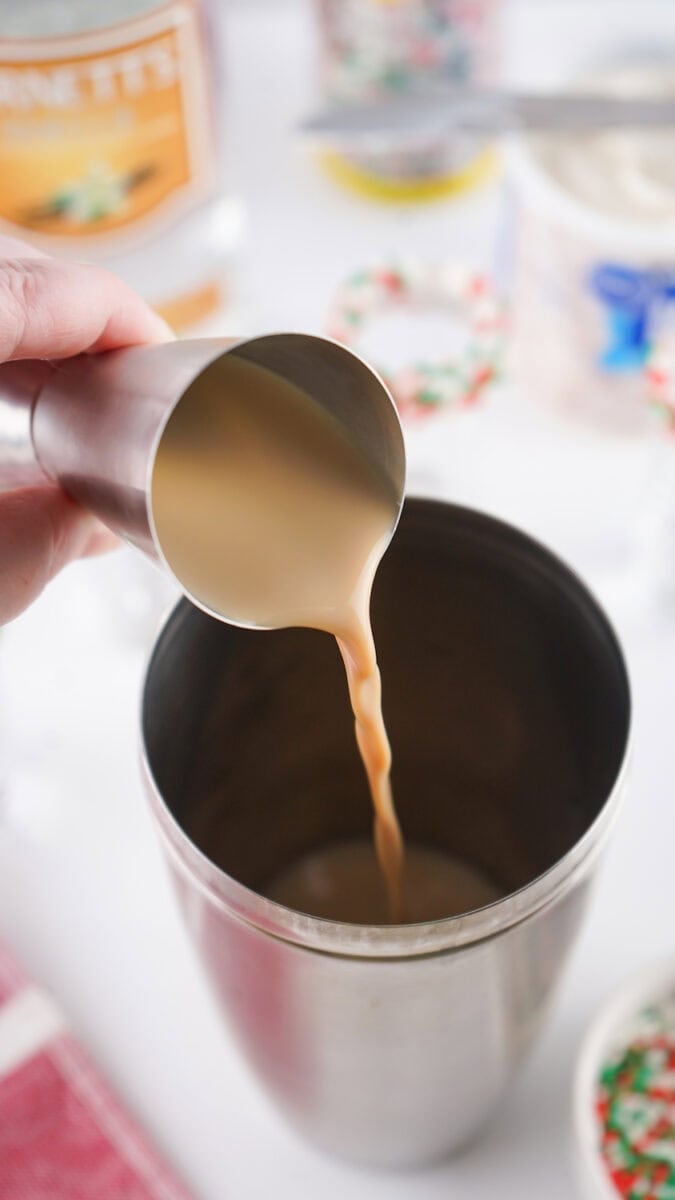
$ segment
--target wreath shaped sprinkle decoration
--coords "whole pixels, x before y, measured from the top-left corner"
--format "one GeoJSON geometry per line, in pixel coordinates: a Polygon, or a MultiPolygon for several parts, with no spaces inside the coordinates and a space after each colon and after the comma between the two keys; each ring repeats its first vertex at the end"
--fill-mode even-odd
{"type": "Polygon", "coordinates": [[[395,371],[380,367],[379,372],[392,393],[402,417],[414,420],[426,417],[441,409],[473,406],[501,375],[507,330],[507,313],[487,275],[459,266],[414,264],[388,265],[356,271],[338,290],[330,311],[327,327],[328,335],[357,352],[364,334],[373,318],[395,310],[408,310],[412,312],[445,311],[468,330],[468,338],[462,351],[432,361],[414,361],[395,371]]]}

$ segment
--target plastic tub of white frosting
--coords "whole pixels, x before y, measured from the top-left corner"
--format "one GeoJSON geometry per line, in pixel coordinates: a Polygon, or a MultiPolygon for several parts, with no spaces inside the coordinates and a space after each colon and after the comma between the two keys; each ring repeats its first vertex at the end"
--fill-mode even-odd
{"type": "MultiPolygon", "coordinates": [[[[508,159],[515,202],[512,253],[514,316],[511,366],[518,383],[536,402],[553,406],[557,412],[618,432],[641,432],[649,422],[644,368],[652,345],[669,322],[675,324],[675,131],[630,131],[522,137],[510,145],[508,159]]],[[[675,57],[671,62],[623,66],[597,72],[584,87],[620,94],[675,92],[675,57]]]]}

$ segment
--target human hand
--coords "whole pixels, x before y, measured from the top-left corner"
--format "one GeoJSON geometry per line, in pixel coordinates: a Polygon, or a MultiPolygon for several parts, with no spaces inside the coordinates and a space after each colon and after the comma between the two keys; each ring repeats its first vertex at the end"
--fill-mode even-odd
{"type": "MultiPolygon", "coordinates": [[[[13,238],[0,237],[0,362],[33,359],[59,360],[81,353],[94,353],[134,344],[163,341],[171,336],[168,327],[127,285],[100,268],[56,260],[13,238]]],[[[46,485],[0,493],[0,625],[14,618],[34,600],[59,570],[73,559],[97,553],[116,544],[115,537],[56,486],[46,485]]]]}

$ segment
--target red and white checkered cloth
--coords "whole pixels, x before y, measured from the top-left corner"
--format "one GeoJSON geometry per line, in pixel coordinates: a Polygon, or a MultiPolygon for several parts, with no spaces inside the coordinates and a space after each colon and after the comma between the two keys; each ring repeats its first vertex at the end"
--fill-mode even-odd
{"type": "Polygon", "coordinates": [[[49,997],[26,979],[0,943],[0,1200],[191,1200],[187,1191],[179,1184],[97,1074],[66,1027],[62,1015],[49,997]]]}

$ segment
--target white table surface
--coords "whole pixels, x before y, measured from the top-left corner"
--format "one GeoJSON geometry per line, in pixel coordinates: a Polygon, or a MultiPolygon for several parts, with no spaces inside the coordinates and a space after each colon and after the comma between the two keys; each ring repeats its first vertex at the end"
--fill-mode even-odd
{"type": "MultiPolygon", "coordinates": [[[[571,1076],[580,1037],[598,1004],[626,974],[673,950],[675,810],[674,778],[675,608],[647,588],[634,556],[639,516],[657,460],[653,445],[617,444],[561,428],[515,393],[504,390],[477,413],[439,421],[410,438],[411,475],[417,486],[487,508],[534,530],[588,571],[617,613],[632,673],[636,708],[633,784],[603,869],[591,912],[548,1025],[499,1114],[481,1140],[450,1164],[415,1174],[367,1174],[324,1159],[295,1139],[271,1110],[229,1041],[181,927],[145,807],[137,767],[137,709],[143,661],[151,640],[152,610],[162,602],[160,580],[130,552],[70,568],[30,611],[0,634],[0,932],[35,978],[53,991],[92,1056],[200,1200],[282,1197],[455,1198],[568,1200],[575,1195],[568,1150],[571,1076]]],[[[306,3],[247,3],[231,7],[228,52],[233,176],[248,207],[250,238],[241,258],[237,315],[223,317],[217,329],[321,328],[332,289],[352,268],[392,253],[454,257],[483,266],[492,263],[501,199],[497,189],[405,214],[370,206],[334,189],[289,137],[289,125],[312,96],[306,3]]],[[[516,78],[562,70],[588,2],[516,5],[510,34],[509,69],[516,78]]],[[[633,6],[613,5],[627,21],[633,6]]],[[[640,6],[644,16],[668,6],[640,6]]]]}

